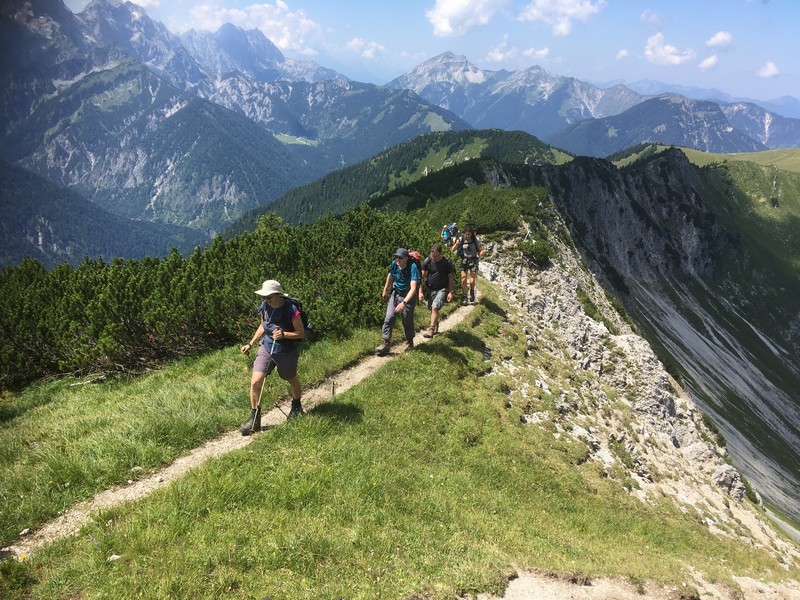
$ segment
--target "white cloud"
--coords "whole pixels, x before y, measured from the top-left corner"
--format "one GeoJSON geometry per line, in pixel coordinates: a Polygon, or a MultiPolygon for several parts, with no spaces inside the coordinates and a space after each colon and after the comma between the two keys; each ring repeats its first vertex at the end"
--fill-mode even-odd
{"type": "Polygon", "coordinates": [[[726,31],[719,31],[704,43],[710,47],[715,47],[722,48],[730,46],[732,43],[733,37],[731,33],[726,31]]]}
{"type": "Polygon", "coordinates": [[[617,52],[616,56],[617,60],[621,60],[627,58],[630,54],[628,50],[626,49],[622,49],[617,52]]]}
{"type": "Polygon", "coordinates": [[[710,69],[714,67],[718,64],[718,58],[715,54],[705,59],[698,65],[701,70],[706,70],[710,69]]]}
{"type": "Polygon", "coordinates": [[[434,28],[434,35],[442,37],[457,36],[463,35],[471,30],[488,24],[504,1],[490,0],[436,0],[434,7],[425,13],[427,18],[434,28]]]}
{"type": "Polygon", "coordinates": [[[771,61],[767,61],[764,65],[757,73],[758,76],[764,78],[770,78],[781,74],[776,64],[771,61]]]}
{"type": "Polygon", "coordinates": [[[153,7],[159,7],[162,1],[158,0],[131,0],[133,4],[135,4],[144,8],[153,7]]]}
{"type": "Polygon", "coordinates": [[[606,5],[606,0],[534,0],[519,14],[519,21],[540,21],[550,26],[554,35],[566,36],[571,32],[573,20],[585,22],[592,16],[600,12],[606,5]]]}
{"type": "Polygon", "coordinates": [[[649,27],[656,29],[661,29],[662,25],[662,20],[659,14],[654,11],[650,10],[645,10],[640,16],[640,22],[649,27]]]}
{"type": "Polygon", "coordinates": [[[543,48],[539,49],[533,48],[528,48],[521,51],[515,47],[508,47],[507,42],[507,36],[505,36],[503,42],[489,51],[487,55],[487,60],[494,62],[502,62],[511,60],[521,56],[525,58],[531,58],[539,60],[543,60],[547,58],[550,52],[549,48],[543,48]]]}
{"type": "Polygon", "coordinates": [[[540,49],[530,48],[527,49],[522,52],[522,56],[529,58],[534,58],[538,60],[544,60],[548,58],[550,53],[550,49],[546,47],[540,49]]]}
{"type": "Polygon", "coordinates": [[[189,27],[215,31],[222,25],[229,22],[245,29],[259,28],[280,50],[288,50],[310,55],[317,54],[311,47],[313,39],[322,31],[322,27],[310,19],[302,9],[292,12],[284,0],[275,0],[274,4],[252,4],[242,9],[224,8],[210,4],[199,4],[191,9],[189,27]]]}
{"type": "Polygon", "coordinates": [[[645,56],[650,63],[662,65],[678,65],[695,59],[695,53],[691,49],[681,52],[674,46],[665,43],[663,34],[659,32],[649,38],[645,47],[645,56]]]}
{"type": "Polygon", "coordinates": [[[346,48],[359,54],[363,58],[372,59],[382,55],[385,51],[385,47],[379,43],[362,39],[363,38],[354,38],[346,44],[346,48]]]}

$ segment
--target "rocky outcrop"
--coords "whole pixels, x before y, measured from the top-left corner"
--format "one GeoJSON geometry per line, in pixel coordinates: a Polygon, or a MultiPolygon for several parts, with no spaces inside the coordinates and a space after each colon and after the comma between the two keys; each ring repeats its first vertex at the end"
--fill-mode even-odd
{"type": "MultiPolygon", "coordinates": [[[[685,511],[693,511],[716,532],[735,537],[743,535],[741,523],[758,522],[761,518],[745,498],[745,485],[737,470],[729,463],[725,449],[716,445],[714,434],[707,429],[694,402],[669,375],[644,338],[635,333],[611,305],[594,277],[583,267],[575,251],[562,246],[557,262],[542,271],[528,264],[511,241],[495,247],[481,264],[482,274],[501,288],[509,319],[518,323],[525,336],[527,349],[525,360],[506,359],[496,367],[496,372],[517,382],[507,404],[523,407],[522,422],[532,427],[555,427],[553,436],[570,436],[575,443],[585,444],[587,460],[598,462],[609,476],[618,480],[645,503],[669,496],[685,511]],[[588,317],[576,292],[580,288],[602,312],[605,324],[588,317]]],[[[754,543],[765,546],[775,543],[765,534],[763,525],[754,525],[745,535],[754,543]]],[[[787,556],[798,557],[797,551],[786,545],[787,556]]]]}
{"type": "MultiPolygon", "coordinates": [[[[588,267],[623,304],[669,366],[671,375],[680,376],[687,393],[712,418],[725,439],[733,461],[770,502],[799,519],[800,459],[800,405],[792,394],[800,383],[800,374],[795,357],[800,349],[795,323],[800,310],[792,279],[768,270],[780,256],[758,262],[756,254],[766,255],[766,249],[747,241],[758,222],[746,190],[726,168],[698,170],[678,149],[669,149],[621,170],[605,160],[579,158],[564,166],[532,169],[532,183],[545,187],[562,214],[588,267]],[[777,299],[765,305],[763,298],[777,299]]],[[[758,170],[752,172],[747,189],[763,190],[766,180],[758,170]]],[[[686,448],[685,434],[678,428],[672,442],[686,448]]],[[[658,390],[663,396],[668,386],[662,381],[658,390]]],[[[639,407],[648,411],[650,399],[639,407]]]]}

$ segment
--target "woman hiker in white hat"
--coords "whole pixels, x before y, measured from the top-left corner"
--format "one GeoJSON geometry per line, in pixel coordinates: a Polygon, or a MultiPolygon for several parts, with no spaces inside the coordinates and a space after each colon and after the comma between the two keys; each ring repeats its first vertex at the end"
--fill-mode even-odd
{"type": "Polygon", "coordinates": [[[292,403],[288,418],[303,414],[301,402],[301,386],[297,372],[299,352],[298,342],[305,338],[305,331],[299,309],[288,300],[279,282],[275,280],[267,280],[255,293],[265,298],[259,310],[262,321],[250,341],[240,348],[243,354],[248,354],[251,348],[261,340],[253,367],[250,389],[251,418],[239,428],[243,436],[260,431],[261,427],[261,416],[260,397],[266,376],[276,367],[281,378],[289,383],[292,403]]]}

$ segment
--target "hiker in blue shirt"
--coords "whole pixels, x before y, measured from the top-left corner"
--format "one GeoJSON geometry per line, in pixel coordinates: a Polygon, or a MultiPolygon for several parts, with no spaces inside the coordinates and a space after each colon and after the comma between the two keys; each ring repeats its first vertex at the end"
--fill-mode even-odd
{"type": "Polygon", "coordinates": [[[249,342],[241,347],[241,352],[246,355],[260,341],[257,355],[253,367],[250,389],[251,418],[239,428],[242,435],[249,435],[261,430],[261,394],[266,377],[276,367],[281,378],[289,383],[292,403],[288,418],[303,414],[301,399],[301,385],[297,372],[299,353],[298,342],[305,338],[305,330],[299,308],[289,301],[279,282],[274,280],[267,280],[255,293],[265,298],[259,309],[261,323],[249,342]]]}
{"type": "Polygon", "coordinates": [[[387,275],[382,293],[383,300],[388,302],[385,319],[382,328],[382,343],[375,348],[375,353],[380,356],[386,355],[389,351],[392,332],[397,316],[401,314],[405,337],[408,350],[414,347],[413,339],[415,334],[414,323],[414,312],[417,300],[417,292],[421,278],[420,272],[416,262],[411,260],[408,250],[400,247],[394,254],[394,260],[387,275]]]}

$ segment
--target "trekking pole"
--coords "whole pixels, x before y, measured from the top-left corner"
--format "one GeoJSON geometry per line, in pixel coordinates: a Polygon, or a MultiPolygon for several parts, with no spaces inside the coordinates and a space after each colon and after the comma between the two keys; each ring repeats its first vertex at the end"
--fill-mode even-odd
{"type": "MultiPolygon", "coordinates": [[[[275,343],[275,339],[273,338],[272,346],[270,352],[270,359],[275,366],[277,367],[277,362],[276,364],[273,357],[273,353],[275,343]]],[[[288,417],[287,413],[283,411],[279,404],[279,400],[276,399],[274,402],[274,407],[278,408],[283,415],[288,419],[288,417]]]]}
{"type": "MultiPolygon", "coordinates": [[[[258,410],[261,405],[263,391],[266,383],[266,378],[271,372],[268,364],[267,369],[265,374],[265,378],[262,384],[259,394],[257,405],[255,408],[258,410]]],[[[274,337],[270,351],[270,362],[278,366],[274,363],[273,354],[274,349],[275,341],[274,337]]]]}
{"type": "MultiPolygon", "coordinates": [[[[261,404],[261,398],[263,391],[264,386],[266,382],[266,378],[271,372],[270,366],[268,363],[267,368],[265,375],[265,379],[260,391],[257,406],[256,408],[259,408],[261,404]]],[[[275,343],[275,339],[273,338],[271,347],[270,352],[270,362],[274,362],[273,354],[275,343]]]]}

